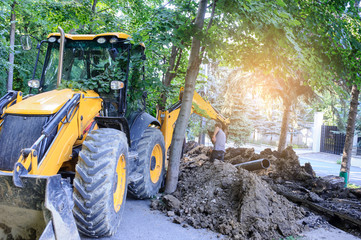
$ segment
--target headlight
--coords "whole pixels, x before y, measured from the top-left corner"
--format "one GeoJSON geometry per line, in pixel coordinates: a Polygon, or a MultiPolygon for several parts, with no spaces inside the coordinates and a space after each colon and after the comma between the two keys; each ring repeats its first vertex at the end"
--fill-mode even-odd
{"type": "Polygon", "coordinates": [[[28,86],[31,88],[36,88],[36,89],[40,87],[40,83],[39,80],[29,80],[28,82],[28,86]]]}
{"type": "MultiPolygon", "coordinates": [[[[60,45],[61,39],[61,38],[60,37],[57,41],[60,45]]],[[[64,43],[67,41],[65,37],[64,39],[64,43]]]]}
{"type": "Polygon", "coordinates": [[[54,36],[51,37],[47,40],[52,43],[56,41],[56,37],[52,37],[54,36]]]}
{"type": "Polygon", "coordinates": [[[111,89],[114,90],[118,90],[123,88],[124,87],[124,83],[120,81],[111,81],[111,89]]]}
{"type": "Polygon", "coordinates": [[[112,44],[119,42],[118,41],[118,39],[114,37],[112,38],[108,41],[112,44]]]}
{"type": "Polygon", "coordinates": [[[103,37],[101,37],[97,39],[97,42],[100,44],[102,44],[106,42],[106,39],[103,37]]]}

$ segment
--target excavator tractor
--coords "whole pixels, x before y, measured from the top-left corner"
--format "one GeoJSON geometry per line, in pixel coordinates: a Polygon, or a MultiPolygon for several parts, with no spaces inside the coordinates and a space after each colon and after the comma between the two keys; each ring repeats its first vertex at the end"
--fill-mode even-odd
{"type": "MultiPolygon", "coordinates": [[[[175,121],[178,117],[182,99],[166,111],[159,111],[157,119],[146,112],[146,89],[138,89],[139,81],[144,81],[145,46],[132,44],[130,36],[124,33],[107,33],[95,35],[78,35],[66,34],[59,26],[59,33],[52,33],[37,45],[38,52],[32,78],[28,81],[29,91],[25,94],[19,91],[10,91],[0,99],[0,239],[80,239],[79,233],[91,237],[111,236],[116,232],[120,222],[127,194],[139,199],[149,198],[158,193],[165,177],[166,153],[170,145],[175,121]]],[[[195,93],[193,112],[228,123],[211,105],[195,93]]],[[[31,49],[29,36],[25,36],[22,42],[24,51],[31,49]]]]}
{"type": "Polygon", "coordinates": [[[79,239],[78,232],[91,237],[111,236],[117,230],[128,191],[136,198],[149,198],[158,192],[165,175],[165,145],[159,121],[154,117],[145,112],[144,98],[132,100],[134,91],[144,91],[143,89],[131,90],[132,83],[144,79],[144,45],[132,45],[128,34],[120,33],[108,33],[96,35],[76,35],[66,34],[60,29],[60,33],[50,34],[47,39],[38,43],[38,55],[32,79],[28,83],[30,92],[24,96],[22,92],[10,91],[0,99],[0,150],[0,239],[79,239]]]}

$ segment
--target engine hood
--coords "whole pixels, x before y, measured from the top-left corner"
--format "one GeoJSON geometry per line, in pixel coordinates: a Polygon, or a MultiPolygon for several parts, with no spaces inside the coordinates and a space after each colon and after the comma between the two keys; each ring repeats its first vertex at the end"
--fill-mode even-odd
{"type": "MultiPolygon", "coordinates": [[[[50,115],[56,113],[68,100],[72,98],[73,94],[80,92],[78,91],[74,91],[70,89],[64,89],[62,90],[55,90],[35,95],[28,98],[6,109],[5,113],[8,114],[34,115],[50,115]]],[[[87,97],[99,97],[99,95],[93,91],[85,92],[81,92],[87,97]]]]}

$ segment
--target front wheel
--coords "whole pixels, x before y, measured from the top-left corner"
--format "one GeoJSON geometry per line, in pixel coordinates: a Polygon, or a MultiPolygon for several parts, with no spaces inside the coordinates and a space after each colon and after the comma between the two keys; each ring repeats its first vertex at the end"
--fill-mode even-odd
{"type": "Polygon", "coordinates": [[[87,236],[93,237],[110,236],[115,233],[120,222],[127,194],[128,165],[128,147],[126,135],[122,132],[115,129],[102,128],[93,131],[89,134],[83,143],[82,149],[79,154],[79,160],[76,166],[76,174],[74,180],[74,191],[73,195],[75,204],[73,211],[77,224],[79,232],[87,236]]]}
{"type": "Polygon", "coordinates": [[[132,196],[136,198],[141,199],[149,198],[157,194],[161,186],[164,179],[165,171],[165,147],[164,138],[160,130],[156,128],[148,127],[144,132],[142,137],[138,144],[137,149],[139,160],[138,165],[136,171],[141,177],[135,182],[130,182],[128,189],[132,196]]]}

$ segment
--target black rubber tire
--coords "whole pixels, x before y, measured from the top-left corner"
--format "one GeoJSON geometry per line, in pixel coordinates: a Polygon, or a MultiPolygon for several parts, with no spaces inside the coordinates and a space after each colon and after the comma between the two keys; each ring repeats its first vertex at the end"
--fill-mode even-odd
{"type": "Polygon", "coordinates": [[[148,127],[144,132],[142,137],[138,144],[137,149],[138,154],[139,158],[138,165],[135,173],[141,174],[141,179],[131,183],[128,186],[128,190],[130,194],[134,197],[138,199],[145,199],[150,198],[159,192],[160,187],[161,188],[165,173],[165,146],[164,139],[163,135],[160,130],[156,128],[148,127]],[[156,182],[152,182],[151,175],[151,160],[153,148],[158,144],[161,148],[162,156],[161,162],[162,161],[161,171],[158,179],[156,182]]]}
{"type": "Polygon", "coordinates": [[[76,172],[74,180],[74,189],[73,196],[75,205],[73,211],[79,232],[86,236],[93,237],[111,236],[116,232],[120,222],[125,203],[127,193],[128,175],[128,149],[127,138],[125,134],[119,130],[107,128],[102,128],[93,131],[88,135],[83,143],[82,149],[79,154],[78,162],[76,166],[76,172]],[[117,170],[118,161],[123,154],[125,161],[125,188],[122,196],[123,187],[119,186],[121,203],[120,209],[116,212],[114,205],[113,193],[117,187],[117,170]]]}

